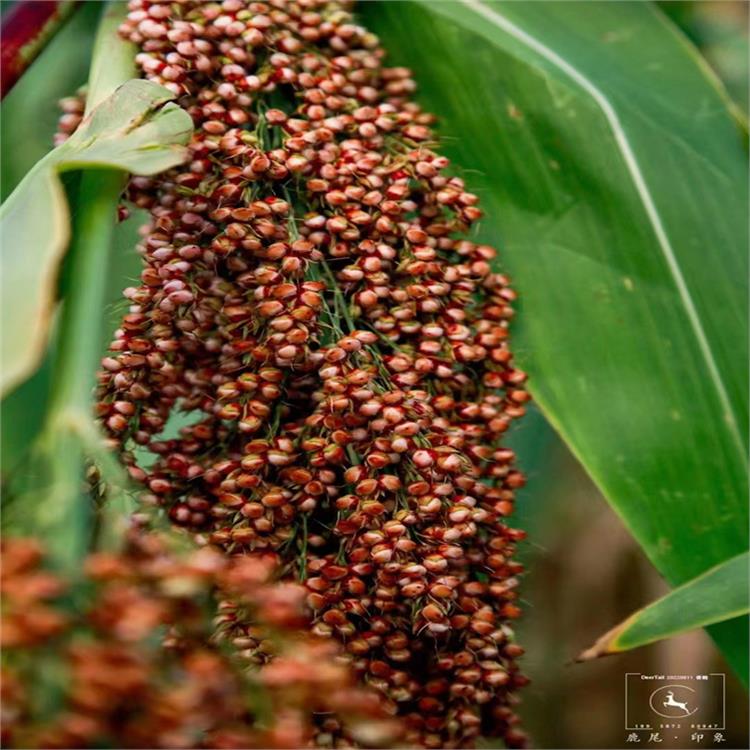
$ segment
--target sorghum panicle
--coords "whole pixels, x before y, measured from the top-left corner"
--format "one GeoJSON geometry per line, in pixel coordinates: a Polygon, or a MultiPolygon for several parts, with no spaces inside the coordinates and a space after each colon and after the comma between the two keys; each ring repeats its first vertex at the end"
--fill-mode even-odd
{"type": "MultiPolygon", "coordinates": [[[[133,178],[129,198],[152,216],[140,247],[144,262],[140,284],[124,291],[130,303],[100,374],[99,416],[134,479],[146,486],[145,503],[165,509],[174,523],[234,556],[268,556],[293,580],[304,580],[315,616],[314,633],[339,641],[363,682],[379,691],[408,726],[406,742],[427,747],[469,747],[479,735],[502,736],[510,747],[525,744],[514,712],[515,690],[524,684],[510,622],[518,616],[516,585],[521,566],[511,558],[522,534],[505,523],[523,479],[501,439],[528,399],[524,373],[514,367],[508,339],[514,294],[506,277],[493,271],[494,248],[465,239],[482,212],[461,178],[449,175],[447,159],[434,152],[433,119],[409,99],[416,88],[407,69],[386,67],[376,38],[354,22],[347,3],[325,0],[132,2],[122,33],[140,47],[137,62],[146,77],[171,89],[196,123],[187,164],[153,179],[133,178]],[[177,410],[192,416],[176,437],[161,435],[177,410]],[[139,462],[137,447],[148,447],[156,462],[139,462]]],[[[234,622],[246,659],[265,662],[249,623],[234,622]]],[[[320,726],[319,744],[340,742],[342,727],[333,715],[320,726]]]]}
{"type": "Polygon", "coordinates": [[[221,748],[299,748],[308,745],[315,731],[313,716],[335,712],[348,718],[347,732],[372,744],[395,740],[398,727],[386,717],[375,695],[353,684],[352,670],[337,662],[330,643],[310,635],[302,585],[290,583],[282,585],[269,580],[269,562],[248,556],[230,558],[211,548],[178,555],[161,536],[133,528],[121,554],[92,554],[85,563],[86,585],[77,589],[74,600],[88,603],[73,608],[61,598],[69,591],[69,583],[43,568],[43,547],[32,539],[3,539],[0,593],[2,600],[2,643],[4,658],[2,681],[2,738],[4,746],[52,748],[94,747],[221,748]],[[229,615],[254,620],[257,639],[273,661],[252,675],[221,647],[222,633],[215,633],[215,593],[224,599],[217,621],[225,623],[229,615]],[[249,696],[262,694],[268,706],[266,717],[249,700],[249,696]],[[62,693],[54,703],[39,697],[44,690],[62,693]]]}

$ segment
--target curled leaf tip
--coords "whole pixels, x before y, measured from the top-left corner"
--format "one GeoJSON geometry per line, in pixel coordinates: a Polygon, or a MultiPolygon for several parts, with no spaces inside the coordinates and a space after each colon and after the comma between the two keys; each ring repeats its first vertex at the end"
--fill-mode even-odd
{"type": "Polygon", "coordinates": [[[56,300],[55,284],[70,236],[68,203],[58,175],[62,172],[81,169],[113,169],[139,175],[152,175],[183,163],[189,154],[185,146],[193,130],[192,118],[186,111],[170,101],[176,97],[168,89],[148,81],[133,79],[125,82],[86,116],[77,129],[64,143],[48,153],[29,173],[0,208],[0,232],[4,270],[1,293],[3,318],[20,322],[4,333],[2,353],[4,367],[0,382],[0,391],[4,396],[29,376],[40,363],[48,338],[49,327],[56,300]],[[48,215],[49,221],[38,222],[39,214],[48,215]]]}
{"type": "Polygon", "coordinates": [[[576,663],[592,661],[606,656],[610,656],[620,652],[621,650],[616,644],[617,639],[625,627],[627,623],[622,623],[608,631],[597,639],[594,644],[581,652],[572,660],[576,663]]]}
{"type": "Polygon", "coordinates": [[[575,659],[579,662],[586,661],[643,646],[693,630],[740,617],[748,613],[748,575],[750,556],[747,552],[729,559],[676,588],[633,614],[603,635],[589,648],[585,650],[575,659]]]}

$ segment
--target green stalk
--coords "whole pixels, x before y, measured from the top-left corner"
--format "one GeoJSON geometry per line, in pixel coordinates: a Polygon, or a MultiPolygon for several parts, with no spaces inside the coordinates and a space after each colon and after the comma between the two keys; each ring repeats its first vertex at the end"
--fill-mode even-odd
{"type": "Polygon", "coordinates": [[[353,321],[349,307],[339,285],[325,259],[320,262],[321,268],[333,294],[337,312],[343,317],[349,328],[349,333],[353,332],[356,328],[353,321]]]}
{"type": "Polygon", "coordinates": [[[55,378],[50,407],[49,420],[41,439],[51,461],[51,497],[56,498],[56,503],[45,503],[40,525],[48,540],[50,554],[59,564],[67,569],[74,567],[88,547],[92,522],[89,498],[81,492],[85,441],[80,438],[90,430],[91,414],[91,394],[99,351],[102,312],[105,302],[105,286],[118,199],[125,180],[120,171],[104,169],[85,173],[82,177],[78,195],[79,212],[73,228],[73,238],[70,249],[70,288],[63,306],[60,334],[54,366],[55,378]]]}
{"type": "Polygon", "coordinates": [[[55,367],[56,376],[51,409],[60,414],[71,408],[87,411],[90,404],[90,394],[99,353],[102,312],[105,301],[106,278],[109,266],[109,253],[116,217],[117,203],[126,179],[120,170],[103,169],[87,171],[82,176],[77,198],[79,209],[75,218],[69,256],[70,287],[64,304],[60,334],[60,347],[55,367]]]}
{"type": "MultiPolygon", "coordinates": [[[[107,298],[107,277],[118,202],[126,181],[124,172],[112,169],[94,169],[83,172],[76,198],[77,208],[68,256],[70,285],[62,308],[62,317],[54,364],[55,378],[47,421],[38,446],[38,455],[49,467],[46,493],[37,499],[37,516],[35,529],[47,542],[51,559],[60,568],[73,575],[78,571],[81,559],[88,551],[93,525],[92,502],[83,486],[84,464],[87,454],[102,452],[92,418],[92,392],[98,360],[104,309],[107,298]]],[[[118,38],[117,29],[125,14],[125,4],[117,2],[105,8],[95,44],[89,79],[87,113],[134,74],[134,47],[118,38]]]]}
{"type": "Polygon", "coordinates": [[[86,115],[96,106],[113,93],[117,88],[128,80],[136,76],[135,58],[136,50],[135,45],[122,39],[118,33],[118,28],[127,15],[127,7],[125,1],[107,2],[103,12],[93,50],[87,90],[86,115]]]}

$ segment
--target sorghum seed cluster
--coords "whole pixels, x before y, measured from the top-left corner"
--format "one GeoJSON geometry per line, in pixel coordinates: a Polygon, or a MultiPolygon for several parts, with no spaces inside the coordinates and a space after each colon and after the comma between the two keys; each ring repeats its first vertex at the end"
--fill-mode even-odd
{"type": "Polygon", "coordinates": [[[2,544],[3,564],[0,582],[4,660],[2,687],[2,738],[4,746],[52,748],[141,747],[174,748],[299,748],[308,745],[314,732],[313,717],[317,712],[346,712],[352,736],[365,738],[370,745],[396,737],[394,723],[386,719],[374,695],[352,684],[352,670],[334,660],[330,643],[309,635],[303,586],[269,582],[269,564],[251,557],[230,558],[208,548],[186,555],[176,555],[158,535],[132,531],[122,554],[92,554],[84,564],[88,583],[87,604],[82,610],[65,603],[66,583],[43,567],[43,549],[32,539],[7,539],[2,544]],[[268,653],[275,652],[275,659],[252,676],[217,646],[210,604],[217,589],[238,615],[253,618],[268,653]],[[264,694],[265,715],[247,696],[264,694]],[[40,659],[39,654],[52,647],[56,657],[40,659]],[[62,706],[57,713],[48,709],[59,702],[62,706]]]}
{"type": "Polygon", "coordinates": [[[80,124],[83,118],[85,109],[85,91],[78,91],[76,95],[67,97],[57,102],[62,112],[57,123],[57,131],[54,136],[53,142],[56,147],[65,142],[76,130],[80,124]]]}
{"type": "MultiPolygon", "coordinates": [[[[521,533],[505,524],[523,478],[501,438],[527,402],[524,373],[514,367],[507,339],[514,295],[506,277],[492,270],[493,249],[465,238],[481,212],[462,179],[448,174],[448,160],[433,151],[432,118],[409,99],[415,88],[408,69],[385,67],[377,39],[353,22],[346,3],[323,0],[132,2],[122,33],[140,46],[137,62],[146,77],[171,89],[196,123],[187,165],[154,179],[132,179],[129,198],[152,215],[140,249],[145,260],[140,284],[124,291],[130,303],[100,374],[99,416],[135,480],[146,485],[145,502],[165,509],[172,521],[233,556],[273,555],[288,578],[304,580],[315,616],[314,632],[340,641],[364,684],[377,688],[408,725],[406,742],[427,747],[469,747],[479,735],[503,736],[510,747],[525,744],[513,710],[516,688],[526,683],[515,662],[522,650],[512,639],[520,566],[511,559],[521,533]],[[188,415],[189,425],[170,435],[168,421],[177,411],[188,415]],[[139,460],[146,448],[156,461],[139,460]]],[[[247,659],[263,664],[264,652],[236,621],[247,659]]],[[[339,720],[331,716],[321,727],[320,743],[340,741],[339,720]]]]}

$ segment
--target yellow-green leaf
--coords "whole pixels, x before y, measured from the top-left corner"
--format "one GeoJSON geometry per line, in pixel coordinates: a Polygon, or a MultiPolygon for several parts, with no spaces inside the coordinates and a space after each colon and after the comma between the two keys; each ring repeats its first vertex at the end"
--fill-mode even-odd
{"type": "Polygon", "coordinates": [[[112,168],[143,175],[154,174],[181,163],[187,154],[184,145],[189,139],[192,127],[189,115],[169,101],[175,97],[167,89],[143,80],[130,80],[92,110],[79,129],[68,141],[52,151],[32,169],[0,208],[0,238],[2,258],[2,316],[6,323],[2,344],[3,371],[0,381],[0,390],[4,394],[31,374],[40,361],[47,340],[50,318],[55,303],[55,287],[61,261],[66,251],[70,235],[70,215],[59,173],[85,168],[112,168]]]}
{"type": "Polygon", "coordinates": [[[578,661],[585,661],[643,646],[691,630],[742,616],[750,611],[749,591],[750,579],[750,553],[745,553],[732,558],[677,588],[646,607],[636,612],[598,639],[594,645],[580,654],[578,661]]]}

